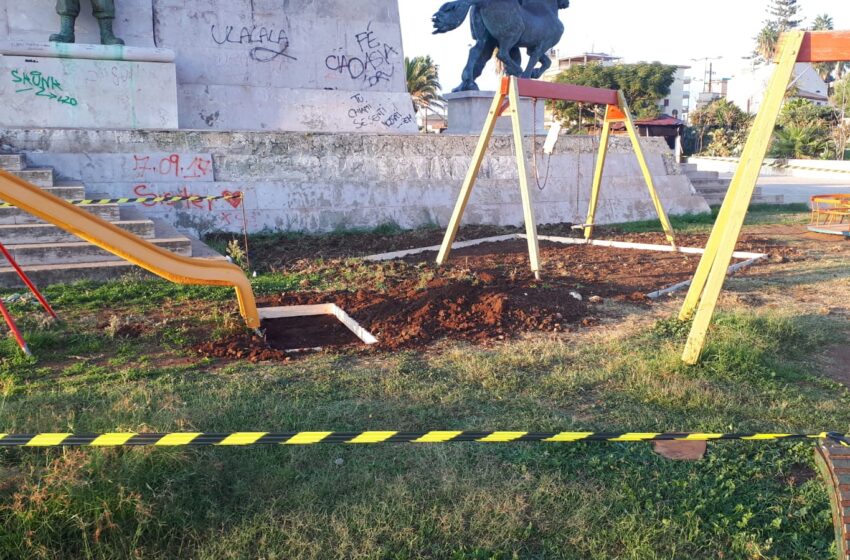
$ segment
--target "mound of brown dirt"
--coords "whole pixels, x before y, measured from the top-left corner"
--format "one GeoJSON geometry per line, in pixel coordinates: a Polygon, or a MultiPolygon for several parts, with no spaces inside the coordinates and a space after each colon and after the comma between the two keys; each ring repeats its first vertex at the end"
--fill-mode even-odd
{"type": "Polygon", "coordinates": [[[340,292],[333,294],[295,294],[277,299],[273,305],[292,305],[314,303],[316,299],[335,303],[346,311],[380,340],[380,347],[390,349],[422,345],[441,338],[458,338],[478,341],[502,338],[521,331],[564,331],[570,323],[576,323],[586,316],[587,308],[585,304],[561,290],[548,289],[539,284],[522,283],[511,285],[487,275],[482,279],[458,281],[439,279],[429,282],[423,290],[409,281],[382,293],[363,290],[353,293],[340,292]]]}
{"type": "Polygon", "coordinates": [[[260,336],[245,334],[238,334],[223,339],[206,342],[196,347],[195,351],[203,357],[218,358],[232,360],[244,360],[254,363],[270,361],[288,361],[292,358],[286,352],[271,348],[260,336]]]}
{"type": "MultiPolygon", "coordinates": [[[[615,249],[595,246],[541,243],[542,281],[536,280],[529,269],[527,247],[523,240],[486,244],[454,251],[450,265],[437,270],[432,263],[437,255],[430,253],[410,256],[383,270],[386,289],[378,289],[362,284],[351,291],[291,293],[261,300],[262,307],[335,303],[379,339],[378,349],[419,348],[439,339],[460,339],[478,342],[504,339],[526,332],[562,332],[580,325],[593,325],[596,321],[591,315],[590,299],[646,303],[646,294],[691,278],[700,258],[696,255],[615,249]]],[[[259,361],[282,359],[281,349],[293,347],[280,344],[278,334],[269,329],[271,348],[260,339],[242,336],[206,344],[198,349],[203,355],[259,361]]],[[[350,345],[350,341],[311,344],[308,336],[298,347],[322,346],[328,348],[350,345]]]]}
{"type": "MultiPolygon", "coordinates": [[[[340,292],[328,294],[293,294],[263,301],[263,306],[277,306],[336,303],[379,339],[377,348],[390,350],[423,346],[438,339],[449,338],[476,341],[499,340],[523,331],[562,332],[583,321],[587,324],[588,307],[585,302],[561,290],[546,288],[539,284],[509,286],[504,283],[477,281],[449,281],[440,279],[431,282],[422,290],[408,282],[383,293],[375,291],[340,292]]],[[[297,318],[271,322],[265,326],[270,344],[256,336],[238,335],[222,340],[208,342],[196,349],[202,355],[219,358],[244,359],[254,362],[283,360],[289,356],[281,350],[293,347],[281,342],[278,326],[289,323],[288,332],[297,327],[297,318]]],[[[323,333],[311,339],[309,333],[303,333],[299,340],[303,347],[322,346],[328,349],[351,345],[351,340],[335,341],[323,333]]]]}

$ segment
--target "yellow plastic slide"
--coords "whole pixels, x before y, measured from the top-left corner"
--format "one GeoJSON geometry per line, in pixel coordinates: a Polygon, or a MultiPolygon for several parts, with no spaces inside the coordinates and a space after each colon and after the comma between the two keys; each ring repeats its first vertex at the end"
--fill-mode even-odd
{"type": "Polygon", "coordinates": [[[0,170],[0,198],[22,210],[77,236],[119,257],[174,283],[219,286],[231,286],[235,288],[241,313],[250,329],[260,328],[260,319],[253,291],[249,280],[240,268],[228,262],[188,258],[171,253],[70,204],[7,172],[0,170]]]}

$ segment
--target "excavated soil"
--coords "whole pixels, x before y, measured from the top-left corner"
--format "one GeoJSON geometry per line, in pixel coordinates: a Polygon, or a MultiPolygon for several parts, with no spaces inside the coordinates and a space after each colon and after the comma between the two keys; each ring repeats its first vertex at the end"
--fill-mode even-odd
{"type": "MultiPolygon", "coordinates": [[[[615,249],[590,246],[575,246],[541,242],[542,280],[536,280],[529,268],[526,241],[519,240],[486,244],[455,251],[448,266],[438,270],[433,264],[436,254],[425,253],[404,258],[397,274],[386,281],[387,287],[321,293],[317,292],[288,293],[259,300],[261,307],[335,303],[379,339],[378,349],[421,348],[441,339],[459,339],[477,342],[502,340],[527,332],[562,332],[597,323],[596,312],[608,300],[650,305],[646,294],[692,278],[699,260],[699,255],[615,249]]],[[[257,337],[243,335],[208,343],[198,349],[201,354],[214,357],[260,361],[285,360],[291,358],[284,349],[319,346],[329,349],[357,345],[356,340],[337,340],[327,332],[299,333],[300,324],[291,319],[267,325],[267,343],[257,337]],[[305,334],[294,347],[290,337],[305,334]],[[328,336],[310,339],[306,334],[328,336]]]]}

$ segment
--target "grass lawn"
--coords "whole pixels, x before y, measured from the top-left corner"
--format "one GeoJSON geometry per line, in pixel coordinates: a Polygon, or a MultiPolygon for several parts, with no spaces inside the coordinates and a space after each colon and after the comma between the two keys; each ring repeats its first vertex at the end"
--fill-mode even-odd
{"type": "MultiPolygon", "coordinates": [[[[850,343],[850,243],[810,241],[786,232],[806,218],[804,214],[772,209],[756,212],[750,230],[760,229],[802,249],[806,257],[757,268],[729,281],[702,365],[687,368],[679,360],[688,326],[673,320],[682,295],[651,305],[607,303],[599,325],[569,333],[528,335],[483,346],[447,341],[416,351],[323,353],[287,363],[250,363],[204,359],[192,350],[200,342],[242,329],[230,290],[178,287],[156,280],[133,278],[107,284],[52,287],[45,291],[64,319],[58,325],[45,321],[32,302],[11,305],[37,358],[22,358],[11,339],[0,340],[0,432],[391,430],[461,429],[541,431],[850,431],[850,393],[840,381],[849,366],[833,361],[834,350],[850,343]]],[[[0,448],[0,558],[165,558],[563,559],[829,559],[835,554],[827,489],[814,471],[812,443],[711,443],[707,459],[694,463],[671,462],[654,455],[647,444],[544,444],[208,449],[33,450],[0,448]]],[[[331,276],[339,262],[325,260],[277,269],[257,279],[261,294],[340,286],[331,276]]],[[[349,281],[366,282],[388,272],[376,264],[349,281]]],[[[706,219],[697,216],[681,226],[707,231],[706,219]]],[[[622,231],[649,231],[648,225],[622,231]]]]}

